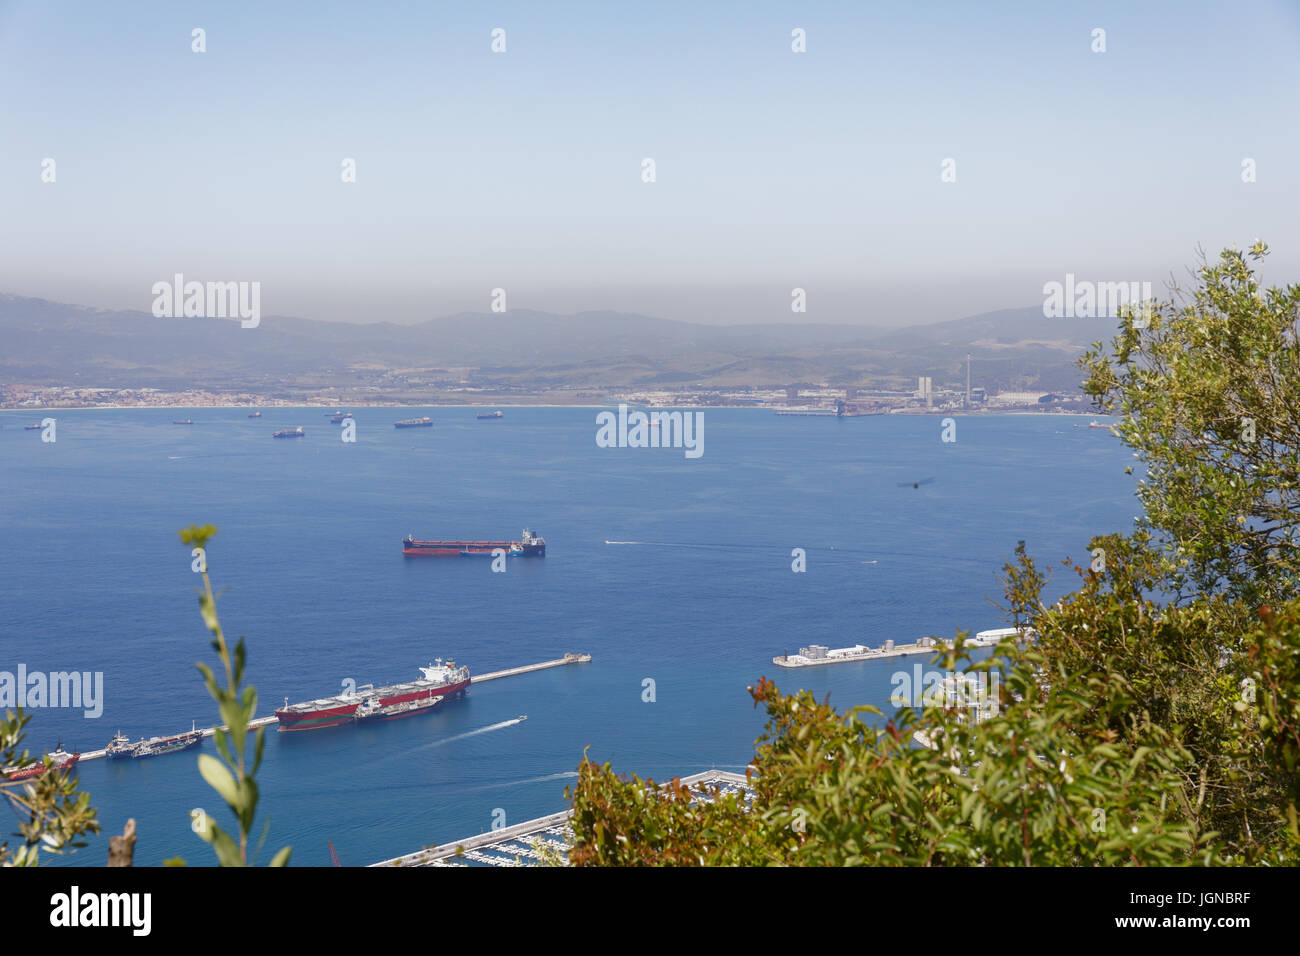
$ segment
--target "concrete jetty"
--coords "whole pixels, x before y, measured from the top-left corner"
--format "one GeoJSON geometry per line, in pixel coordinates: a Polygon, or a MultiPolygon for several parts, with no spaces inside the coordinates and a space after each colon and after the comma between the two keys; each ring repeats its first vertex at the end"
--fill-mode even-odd
{"type": "MultiPolygon", "coordinates": [[[[470,681],[471,685],[497,679],[514,676],[566,665],[591,662],[591,654],[580,654],[568,653],[561,658],[487,673],[476,676],[471,675],[470,681]]],[[[277,724],[279,719],[272,715],[253,719],[250,723],[250,729],[277,724]]],[[[106,757],[106,749],[90,751],[82,752],[79,757],[79,762],[106,757]]],[[[217,727],[208,727],[201,730],[204,739],[213,736],[217,727]]],[[[226,730],[223,724],[220,729],[226,730]]]]}

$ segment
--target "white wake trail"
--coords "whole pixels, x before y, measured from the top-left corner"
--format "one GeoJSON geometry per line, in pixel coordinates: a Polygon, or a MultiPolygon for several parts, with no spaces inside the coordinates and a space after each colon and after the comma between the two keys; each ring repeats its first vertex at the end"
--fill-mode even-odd
{"type": "Polygon", "coordinates": [[[416,751],[441,745],[464,739],[481,734],[509,727],[523,722],[523,718],[515,718],[481,728],[437,740],[417,748],[416,751]]]}

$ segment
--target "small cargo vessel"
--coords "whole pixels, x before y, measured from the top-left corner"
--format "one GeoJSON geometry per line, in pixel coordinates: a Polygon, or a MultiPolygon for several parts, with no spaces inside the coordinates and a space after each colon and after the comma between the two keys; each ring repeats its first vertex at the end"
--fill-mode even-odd
{"type": "Polygon", "coordinates": [[[510,556],[545,556],[546,543],[544,538],[525,528],[519,541],[417,540],[411,536],[403,540],[403,555],[410,556],[458,557],[465,556],[492,556],[494,551],[503,550],[510,556]]]}
{"type": "Polygon", "coordinates": [[[275,711],[281,733],[333,727],[352,722],[361,705],[372,698],[376,699],[380,708],[388,708],[413,702],[427,701],[434,696],[444,698],[463,693],[471,682],[468,668],[456,665],[454,660],[437,658],[434,664],[419,668],[423,676],[419,680],[377,688],[372,685],[363,685],[351,693],[290,705],[286,697],[284,708],[275,711]]]}
{"type": "Polygon", "coordinates": [[[145,758],[159,756],[191,749],[199,745],[203,737],[203,732],[197,730],[193,721],[191,731],[181,734],[143,739],[133,743],[119,731],[105,749],[105,755],[108,759],[145,758]]]}
{"type": "Polygon", "coordinates": [[[133,757],[139,759],[158,756],[185,751],[196,747],[202,742],[203,732],[197,730],[193,721],[192,730],[182,734],[160,737],[156,737],[141,741],[137,744],[133,757]]]}
{"type": "Polygon", "coordinates": [[[11,781],[30,779],[43,775],[47,769],[71,769],[76,765],[80,757],[79,753],[70,754],[65,751],[61,740],[54,751],[48,754],[52,767],[47,768],[43,760],[39,760],[32,764],[20,769],[0,771],[11,781]]]}
{"type": "Polygon", "coordinates": [[[249,418],[258,418],[262,417],[262,411],[253,411],[246,416],[249,418]]]}
{"type": "Polygon", "coordinates": [[[400,421],[395,422],[395,428],[431,427],[433,423],[428,416],[420,418],[400,421]]]}
{"type": "Polygon", "coordinates": [[[499,410],[488,413],[481,413],[476,416],[477,419],[482,420],[494,420],[503,418],[503,413],[499,410]]]}
{"type": "Polygon", "coordinates": [[[387,721],[431,712],[444,700],[444,696],[434,694],[430,691],[427,695],[402,703],[383,706],[377,697],[370,697],[358,706],[353,718],[359,723],[387,721]]]}
{"type": "Polygon", "coordinates": [[[300,426],[294,429],[285,429],[274,432],[273,438],[279,439],[304,437],[305,433],[304,428],[300,426]]]}
{"type": "Polygon", "coordinates": [[[25,426],[25,430],[41,430],[42,425],[38,423],[25,426]]]}
{"type": "Polygon", "coordinates": [[[352,413],[348,412],[347,413],[339,412],[332,415],[331,419],[331,423],[338,424],[353,417],[352,413]]]}
{"type": "Polygon", "coordinates": [[[186,419],[184,420],[173,420],[172,425],[193,425],[194,423],[192,419],[186,419]]]}

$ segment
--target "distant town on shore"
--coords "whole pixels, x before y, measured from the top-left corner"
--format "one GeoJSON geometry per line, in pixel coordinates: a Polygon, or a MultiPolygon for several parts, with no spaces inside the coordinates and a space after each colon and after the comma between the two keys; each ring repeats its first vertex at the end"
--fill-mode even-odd
{"type": "Polygon", "coordinates": [[[1092,343],[1111,339],[1119,322],[1114,318],[1048,318],[1041,306],[1012,309],[929,325],[890,329],[867,325],[799,324],[706,325],[606,311],[561,315],[525,310],[496,313],[464,313],[417,324],[324,322],[266,315],[254,329],[227,319],[158,317],[146,312],[119,312],[0,294],[0,408],[211,407],[533,405],[759,406],[783,412],[856,415],[987,410],[1086,410],[1077,361],[1092,343]]]}

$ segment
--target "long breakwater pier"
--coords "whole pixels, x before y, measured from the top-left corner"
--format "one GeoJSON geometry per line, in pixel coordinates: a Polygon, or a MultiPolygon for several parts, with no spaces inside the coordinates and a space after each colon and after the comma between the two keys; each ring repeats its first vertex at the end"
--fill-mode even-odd
{"type": "MultiPolygon", "coordinates": [[[[470,677],[470,686],[488,681],[515,676],[567,665],[591,662],[591,654],[583,654],[567,653],[562,658],[485,673],[470,677]]],[[[251,729],[278,724],[278,719],[272,715],[253,719],[249,725],[251,729]]],[[[106,749],[91,751],[81,752],[79,758],[80,762],[106,757],[106,749]]],[[[201,730],[202,735],[205,739],[214,735],[216,727],[209,727],[201,730]]],[[[226,730],[223,724],[219,729],[226,730]]]]}

